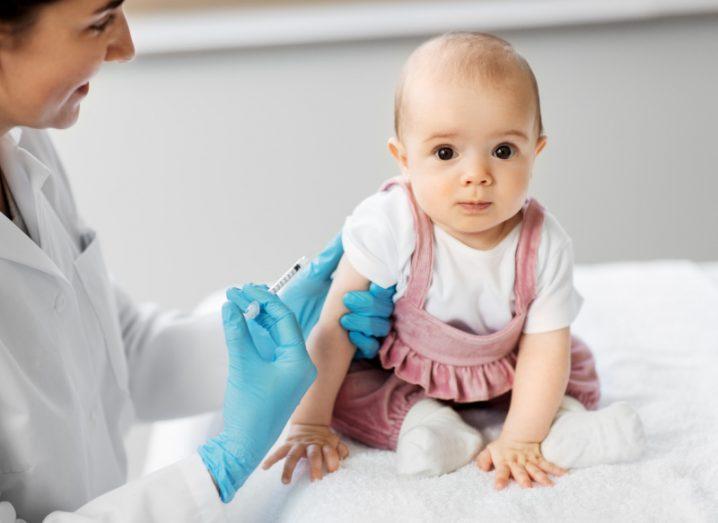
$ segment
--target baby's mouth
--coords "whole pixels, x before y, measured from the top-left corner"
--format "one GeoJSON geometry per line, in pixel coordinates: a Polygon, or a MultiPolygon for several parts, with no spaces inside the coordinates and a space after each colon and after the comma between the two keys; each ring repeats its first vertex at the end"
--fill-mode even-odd
{"type": "Polygon", "coordinates": [[[458,202],[458,205],[465,211],[472,213],[478,213],[483,211],[489,208],[492,204],[491,202],[481,201],[464,201],[462,202],[458,202]]]}

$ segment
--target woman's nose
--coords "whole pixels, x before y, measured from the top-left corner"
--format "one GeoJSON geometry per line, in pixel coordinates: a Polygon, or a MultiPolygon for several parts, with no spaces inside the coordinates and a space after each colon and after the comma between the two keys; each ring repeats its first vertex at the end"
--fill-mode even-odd
{"type": "Polygon", "coordinates": [[[105,61],[111,61],[124,62],[132,60],[135,55],[135,48],[125,15],[121,12],[117,21],[116,32],[116,38],[110,44],[107,50],[105,61]]]}

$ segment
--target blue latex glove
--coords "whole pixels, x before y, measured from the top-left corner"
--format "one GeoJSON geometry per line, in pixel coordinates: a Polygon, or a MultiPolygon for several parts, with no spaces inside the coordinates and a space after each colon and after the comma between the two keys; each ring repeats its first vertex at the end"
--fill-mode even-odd
{"type": "Polygon", "coordinates": [[[372,283],[368,291],[353,291],[346,294],[343,299],[343,303],[352,313],[344,315],[340,320],[341,325],[348,333],[350,341],[358,348],[354,359],[371,359],[375,357],[381,345],[379,338],[386,337],[392,327],[389,319],[393,311],[394,305],[392,298],[396,290],[396,286],[392,286],[386,289],[372,283]]]}
{"type": "MultiPolygon", "coordinates": [[[[308,267],[303,270],[280,292],[281,299],[296,316],[306,339],[318,320],[331,284],[331,278],[343,254],[341,234],[338,234],[312,262],[308,267]]],[[[383,289],[373,283],[368,291],[355,291],[347,294],[344,299],[344,304],[351,311],[341,319],[342,326],[349,332],[349,338],[357,348],[357,357],[374,358],[380,345],[378,338],[386,337],[391,327],[390,319],[394,306],[392,298],[396,288],[383,289]]],[[[250,323],[250,329],[261,354],[271,354],[274,345],[263,330],[250,323]]]]}
{"type": "Polygon", "coordinates": [[[222,314],[226,342],[229,353],[229,370],[223,410],[224,430],[199,448],[199,453],[217,485],[222,501],[228,504],[279,436],[285,424],[316,376],[316,369],[307,353],[302,333],[295,317],[277,296],[270,294],[264,286],[245,285],[241,290],[234,288],[227,292],[228,301],[223,305],[222,314]],[[272,352],[263,357],[255,345],[242,312],[255,299],[261,306],[261,312],[254,321],[266,331],[273,344],[272,352]]]}

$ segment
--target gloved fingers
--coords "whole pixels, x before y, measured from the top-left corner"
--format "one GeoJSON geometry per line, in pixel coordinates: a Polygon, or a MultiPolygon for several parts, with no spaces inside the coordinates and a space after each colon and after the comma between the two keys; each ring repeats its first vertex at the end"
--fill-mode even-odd
{"type": "Polygon", "coordinates": [[[229,353],[229,365],[236,364],[242,352],[248,356],[252,356],[259,357],[256,347],[251,337],[244,317],[240,309],[232,302],[224,302],[222,309],[223,327],[225,336],[225,340],[229,353]]]}
{"type": "MultiPolygon", "coordinates": [[[[248,322],[247,326],[249,330],[249,334],[260,356],[266,361],[272,361],[274,358],[274,342],[263,328],[255,322],[248,322]]],[[[240,290],[235,287],[226,290],[227,299],[236,305],[242,313],[243,317],[250,303],[255,301],[240,290]]],[[[258,287],[267,287],[261,285],[258,287]]]]}
{"type": "Polygon", "coordinates": [[[241,290],[235,287],[231,287],[225,292],[227,300],[235,304],[243,313],[247,311],[247,307],[254,301],[244,294],[243,294],[241,290]]]}
{"type": "Polygon", "coordinates": [[[379,341],[374,338],[355,331],[349,331],[348,335],[351,342],[357,349],[357,351],[361,358],[366,359],[371,359],[375,357],[380,347],[379,341]]]}
{"type": "Polygon", "coordinates": [[[280,350],[284,347],[301,346],[304,350],[304,340],[301,329],[293,313],[281,300],[278,296],[259,286],[250,284],[243,286],[241,291],[245,296],[260,304],[261,310],[255,321],[268,331],[280,350]]]}
{"type": "Polygon", "coordinates": [[[275,343],[267,331],[254,321],[247,321],[247,325],[251,336],[257,350],[264,361],[270,362],[274,360],[276,343],[275,343]]]}
{"type": "Polygon", "coordinates": [[[394,307],[392,301],[377,297],[369,291],[350,291],[344,295],[343,300],[344,305],[353,313],[358,315],[370,317],[382,317],[387,318],[391,316],[394,307]]]}
{"type": "Polygon", "coordinates": [[[335,472],[339,467],[339,455],[337,449],[329,445],[324,445],[322,448],[322,452],[326,465],[328,472],[335,472]]]}
{"type": "Polygon", "coordinates": [[[307,451],[307,455],[310,467],[310,481],[321,480],[323,476],[323,469],[324,463],[322,451],[320,446],[316,444],[308,445],[307,451]]]}
{"type": "Polygon", "coordinates": [[[269,456],[265,460],[262,465],[263,470],[267,470],[280,460],[284,459],[292,448],[292,444],[286,443],[279,447],[269,456]]]}
{"type": "Polygon", "coordinates": [[[386,288],[380,286],[372,282],[369,288],[369,292],[378,299],[382,301],[389,302],[393,304],[393,297],[396,292],[396,285],[393,285],[386,288]]]}
{"type": "Polygon", "coordinates": [[[264,327],[268,329],[275,323],[283,318],[284,316],[292,314],[277,295],[269,292],[266,285],[251,284],[244,284],[239,292],[244,295],[244,300],[248,300],[252,302],[260,303],[261,309],[259,315],[254,319],[264,327]]]}
{"type": "Polygon", "coordinates": [[[293,475],[294,470],[301,459],[306,456],[306,447],[303,445],[294,445],[289,452],[287,458],[286,458],[282,475],[282,482],[286,484],[290,483],[293,475]]]}
{"type": "Polygon", "coordinates": [[[379,337],[385,337],[391,331],[391,321],[385,318],[365,316],[352,313],[347,313],[340,319],[340,323],[345,330],[350,331],[356,331],[368,336],[379,337]]]}
{"type": "Polygon", "coordinates": [[[323,250],[317,257],[313,259],[308,270],[313,279],[329,279],[336,269],[343,254],[342,236],[340,232],[327,244],[323,250]]]}

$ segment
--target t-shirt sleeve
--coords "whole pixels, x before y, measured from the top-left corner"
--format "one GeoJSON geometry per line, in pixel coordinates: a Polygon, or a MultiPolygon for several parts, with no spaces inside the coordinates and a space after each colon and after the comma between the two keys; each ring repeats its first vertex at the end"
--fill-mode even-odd
{"type": "Polygon", "coordinates": [[[525,333],[536,333],[547,332],[564,328],[570,326],[580,311],[583,299],[574,287],[573,280],[573,272],[574,260],[572,243],[569,237],[561,242],[554,248],[550,245],[546,247],[544,256],[539,255],[537,271],[537,289],[536,296],[529,309],[523,331],[525,333]]]}
{"type": "Polygon", "coordinates": [[[401,270],[413,252],[415,243],[413,219],[409,202],[403,188],[395,186],[388,190],[374,194],[360,203],[346,220],[342,233],[343,245],[346,257],[357,272],[371,281],[383,287],[388,287],[397,283],[401,275],[401,270]]]}

